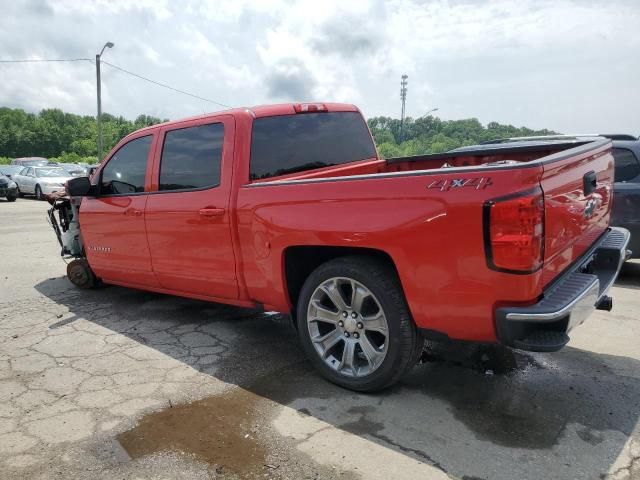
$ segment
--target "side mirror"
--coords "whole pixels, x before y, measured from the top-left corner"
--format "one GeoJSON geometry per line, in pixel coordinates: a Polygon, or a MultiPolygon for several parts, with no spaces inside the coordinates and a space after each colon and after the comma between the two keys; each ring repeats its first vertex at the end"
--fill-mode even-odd
{"type": "Polygon", "coordinates": [[[68,195],[72,197],[77,196],[88,196],[92,191],[92,186],[88,177],[76,177],[78,178],[73,178],[67,181],[66,188],[68,195]]]}

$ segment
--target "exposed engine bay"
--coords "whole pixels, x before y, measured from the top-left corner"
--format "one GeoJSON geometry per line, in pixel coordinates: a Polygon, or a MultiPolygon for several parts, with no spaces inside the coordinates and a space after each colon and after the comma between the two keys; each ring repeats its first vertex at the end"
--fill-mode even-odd
{"type": "Polygon", "coordinates": [[[85,257],[84,247],[80,231],[79,216],[81,197],[70,197],[63,192],[47,195],[47,200],[52,206],[47,212],[49,221],[56,235],[61,247],[61,256],[65,259],[74,258],[67,265],[67,276],[72,283],[80,288],[93,288],[99,281],[91,269],[85,257]]]}
{"type": "Polygon", "coordinates": [[[81,238],[78,217],[81,198],[71,198],[65,195],[55,194],[47,195],[47,200],[53,206],[47,212],[50,223],[57,237],[62,249],[61,256],[66,257],[83,258],[84,254],[81,238]]]}

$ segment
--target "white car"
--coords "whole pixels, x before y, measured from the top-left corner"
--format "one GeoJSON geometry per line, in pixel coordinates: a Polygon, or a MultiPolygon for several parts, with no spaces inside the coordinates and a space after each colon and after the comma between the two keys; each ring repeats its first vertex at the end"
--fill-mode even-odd
{"type": "Polygon", "coordinates": [[[65,189],[66,181],[74,177],[60,167],[52,166],[47,166],[39,167],[35,167],[26,167],[12,178],[18,186],[19,195],[31,194],[35,195],[38,200],[44,200],[44,195],[65,189]]]}

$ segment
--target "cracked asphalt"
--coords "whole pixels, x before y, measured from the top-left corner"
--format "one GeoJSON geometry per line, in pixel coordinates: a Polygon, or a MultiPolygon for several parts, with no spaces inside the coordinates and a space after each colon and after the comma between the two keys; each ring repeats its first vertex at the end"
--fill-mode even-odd
{"type": "Polygon", "coordinates": [[[421,478],[494,479],[585,478],[617,480],[640,479],[640,295],[640,263],[629,263],[613,291],[614,311],[597,313],[572,333],[570,345],[558,354],[530,354],[498,348],[455,344],[435,347],[407,379],[388,391],[374,395],[356,394],[331,385],[317,376],[300,352],[289,320],[283,316],[115,287],[80,292],[67,281],[57,242],[45,219],[46,203],[21,198],[15,203],[0,202],[0,479],[146,479],[211,478],[356,479],[421,478]]]}

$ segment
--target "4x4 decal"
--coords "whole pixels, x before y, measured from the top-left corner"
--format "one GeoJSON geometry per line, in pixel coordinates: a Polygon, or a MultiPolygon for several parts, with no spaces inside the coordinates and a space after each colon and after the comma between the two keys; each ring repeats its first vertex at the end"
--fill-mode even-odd
{"type": "Polygon", "coordinates": [[[426,188],[429,189],[437,189],[443,191],[448,191],[454,188],[464,188],[468,187],[478,190],[487,188],[493,184],[491,177],[474,177],[472,178],[446,179],[433,180],[426,188]]]}

